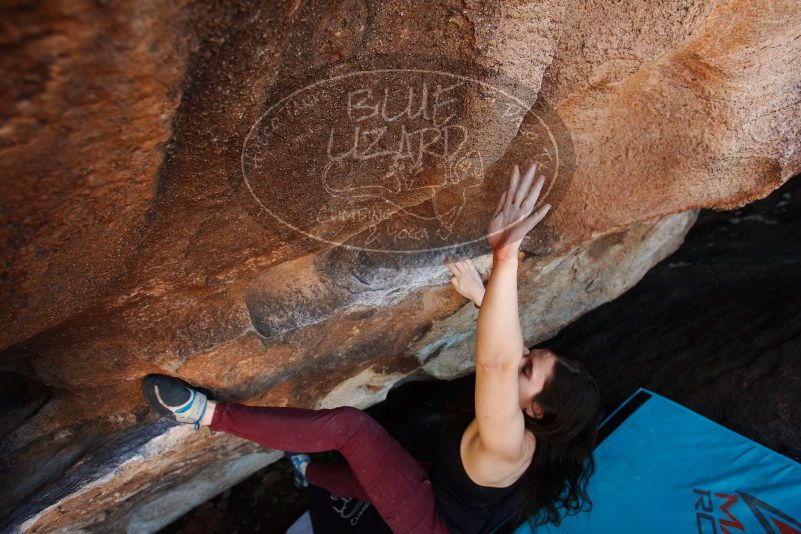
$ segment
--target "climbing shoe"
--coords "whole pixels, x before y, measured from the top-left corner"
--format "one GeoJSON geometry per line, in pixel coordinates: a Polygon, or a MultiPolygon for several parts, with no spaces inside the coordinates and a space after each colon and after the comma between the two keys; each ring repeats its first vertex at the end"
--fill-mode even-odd
{"type": "Polygon", "coordinates": [[[149,374],[143,379],[142,388],[144,395],[152,409],[160,415],[181,423],[193,424],[196,431],[199,427],[201,420],[205,413],[210,392],[202,388],[197,388],[178,378],[157,374],[149,374]]]}
{"type": "Polygon", "coordinates": [[[302,465],[310,463],[311,459],[308,454],[300,453],[293,453],[287,452],[283,455],[290,460],[294,468],[294,473],[293,484],[298,489],[307,488],[309,485],[308,481],[303,473],[302,465]]]}

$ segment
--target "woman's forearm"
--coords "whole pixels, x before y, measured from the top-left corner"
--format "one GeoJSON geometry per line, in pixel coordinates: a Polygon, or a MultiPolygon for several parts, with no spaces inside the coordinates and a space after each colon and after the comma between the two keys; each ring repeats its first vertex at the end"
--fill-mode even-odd
{"type": "Polygon", "coordinates": [[[521,354],[525,351],[520,324],[517,295],[517,279],[518,261],[517,257],[500,259],[493,254],[493,266],[481,306],[477,323],[476,364],[489,367],[504,366],[510,364],[517,365],[521,354]]]}

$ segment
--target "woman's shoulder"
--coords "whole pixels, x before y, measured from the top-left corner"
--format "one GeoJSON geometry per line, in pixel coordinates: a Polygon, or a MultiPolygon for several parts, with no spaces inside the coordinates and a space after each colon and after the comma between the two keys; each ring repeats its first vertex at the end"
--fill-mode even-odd
{"type": "Polygon", "coordinates": [[[474,417],[468,424],[463,433],[459,449],[464,469],[470,479],[475,483],[482,486],[503,488],[511,486],[521,479],[530,466],[536,446],[536,441],[533,434],[529,430],[525,431],[524,438],[523,451],[519,459],[512,461],[507,460],[488,453],[481,447],[477,422],[474,417]]]}

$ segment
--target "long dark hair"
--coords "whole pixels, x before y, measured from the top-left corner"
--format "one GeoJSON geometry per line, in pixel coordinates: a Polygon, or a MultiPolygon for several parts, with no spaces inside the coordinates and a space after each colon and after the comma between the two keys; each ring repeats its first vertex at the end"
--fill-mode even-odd
{"type": "Polygon", "coordinates": [[[600,408],[600,393],[596,382],[578,355],[566,348],[550,348],[557,358],[551,377],[545,382],[543,390],[533,398],[542,408],[542,418],[533,418],[524,412],[526,428],[534,434],[536,441],[535,453],[525,476],[527,488],[525,503],[515,518],[516,525],[524,517],[532,528],[548,523],[558,526],[564,516],[591,510],[592,502],[587,492],[587,485],[596,468],[592,453],[596,442],[600,408]]]}

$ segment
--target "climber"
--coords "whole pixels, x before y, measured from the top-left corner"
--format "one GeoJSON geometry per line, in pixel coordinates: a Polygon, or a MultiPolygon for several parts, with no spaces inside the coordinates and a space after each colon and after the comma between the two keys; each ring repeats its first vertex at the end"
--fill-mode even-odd
{"type": "Polygon", "coordinates": [[[363,411],[349,406],[318,410],[292,407],[266,407],[211,400],[209,391],[165,375],[147,375],[141,384],[146,398],[156,412],[173,420],[234,434],[273,449],[295,452],[288,454],[302,483],[316,485],[339,495],[369,500],[394,533],[492,532],[508,523],[510,510],[520,517],[558,524],[562,511],[575,512],[590,503],[585,488],[594,468],[592,455],[599,413],[599,396],[596,384],[583,365],[559,351],[541,348],[528,351],[524,346],[518,314],[517,293],[518,250],[524,236],[549,212],[549,204],[532,213],[544,183],[544,177],[534,180],[536,166],[532,165],[521,181],[517,165],[490,221],[487,238],[493,252],[493,268],[485,292],[476,268],[468,260],[448,264],[454,275],[453,286],[480,308],[477,327],[474,412],[462,420],[445,422],[440,433],[439,456],[428,472],[385,429],[363,411]],[[313,463],[307,453],[339,450],[350,466],[313,463]]]}

